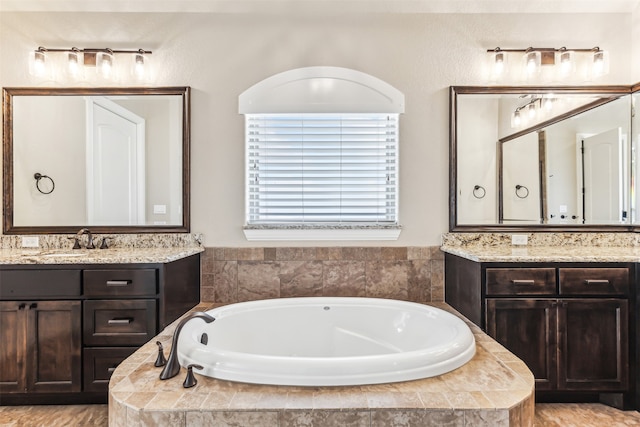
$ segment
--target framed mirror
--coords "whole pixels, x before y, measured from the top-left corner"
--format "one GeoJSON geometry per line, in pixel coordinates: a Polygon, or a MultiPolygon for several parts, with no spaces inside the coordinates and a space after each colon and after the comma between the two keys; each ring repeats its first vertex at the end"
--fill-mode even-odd
{"type": "Polygon", "coordinates": [[[10,234],[74,233],[85,226],[97,233],[113,233],[190,232],[189,184],[190,166],[190,87],[164,87],[155,88],[3,88],[3,233],[10,234]]]}
{"type": "Polygon", "coordinates": [[[582,86],[578,87],[450,87],[450,231],[629,231],[640,225],[636,212],[638,201],[634,189],[637,137],[632,134],[634,118],[632,112],[637,87],[623,86],[582,86]]]}

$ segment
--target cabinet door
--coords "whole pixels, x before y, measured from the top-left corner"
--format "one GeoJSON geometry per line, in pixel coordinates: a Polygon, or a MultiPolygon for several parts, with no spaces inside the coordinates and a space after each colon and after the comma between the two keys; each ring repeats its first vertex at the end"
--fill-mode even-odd
{"type": "Polygon", "coordinates": [[[628,388],[629,363],[628,354],[628,301],[623,299],[563,299],[559,305],[559,358],[559,388],[566,390],[624,391],[628,388]]]}
{"type": "Polygon", "coordinates": [[[81,391],[81,301],[38,301],[27,304],[27,359],[28,363],[26,373],[29,390],[33,392],[76,392],[81,391]]]}
{"type": "Polygon", "coordinates": [[[536,383],[536,390],[548,390],[555,389],[557,384],[557,360],[556,356],[557,338],[556,330],[557,318],[556,300],[548,299],[531,300],[527,299],[486,299],[487,317],[486,321],[488,334],[524,362],[534,375],[536,383]]]}
{"type": "Polygon", "coordinates": [[[25,359],[26,339],[27,335],[26,328],[26,318],[25,311],[26,303],[17,301],[0,302],[0,392],[5,393],[15,393],[26,392],[27,383],[26,380],[25,359]]]}

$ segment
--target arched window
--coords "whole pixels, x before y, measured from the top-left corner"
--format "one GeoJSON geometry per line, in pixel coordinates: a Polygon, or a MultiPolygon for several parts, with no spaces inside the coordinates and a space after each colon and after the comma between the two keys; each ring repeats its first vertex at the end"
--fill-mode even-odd
{"type": "MultiPolygon", "coordinates": [[[[253,238],[269,230],[323,230],[310,238],[340,238],[326,234],[326,230],[350,230],[348,239],[355,239],[353,230],[364,230],[360,235],[375,239],[398,238],[398,115],[404,111],[404,95],[388,84],[365,73],[339,67],[307,67],[284,72],[261,81],[239,96],[239,112],[245,115],[246,155],[246,235],[253,238]],[[387,230],[384,234],[370,232],[372,230],[387,230]]],[[[282,239],[296,239],[289,233],[281,233],[282,239]]],[[[266,232],[267,239],[272,240],[275,234],[266,232]]]]}

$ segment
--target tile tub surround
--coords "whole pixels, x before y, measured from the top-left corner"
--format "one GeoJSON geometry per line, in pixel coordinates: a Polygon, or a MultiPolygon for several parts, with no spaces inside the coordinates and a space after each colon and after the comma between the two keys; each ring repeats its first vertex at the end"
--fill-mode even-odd
{"type": "Polygon", "coordinates": [[[444,256],[438,247],[288,247],[268,248],[262,247],[238,248],[207,247],[202,257],[201,297],[204,302],[229,303],[270,298],[314,296],[355,296],[388,298],[419,302],[444,301],[444,256]]]}
{"type": "MultiPolygon", "coordinates": [[[[437,377],[398,383],[361,386],[327,387],[294,387],[244,384],[210,378],[196,374],[198,385],[187,390],[182,387],[186,371],[183,367],[179,375],[169,380],[161,381],[158,377],[160,369],[153,366],[157,353],[156,341],[162,342],[166,353],[170,348],[172,333],[177,321],[118,366],[110,381],[109,404],[109,426],[114,427],[130,427],[152,425],[167,425],[182,427],[194,425],[287,426],[391,426],[422,425],[473,426],[534,426],[534,380],[532,374],[522,362],[472,324],[467,321],[474,334],[477,346],[475,358],[459,369],[437,377]]],[[[216,305],[202,303],[193,310],[206,310],[216,305]]],[[[455,313],[449,306],[443,303],[432,304],[455,313]]]]}

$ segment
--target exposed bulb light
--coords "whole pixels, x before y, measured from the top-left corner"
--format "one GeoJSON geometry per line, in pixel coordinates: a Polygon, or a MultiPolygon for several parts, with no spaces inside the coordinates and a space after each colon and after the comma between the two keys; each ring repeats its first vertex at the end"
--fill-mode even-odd
{"type": "Polygon", "coordinates": [[[597,47],[593,49],[592,58],[592,78],[597,78],[609,73],[609,57],[608,52],[601,50],[597,47]]]}
{"type": "Polygon", "coordinates": [[[490,71],[493,79],[498,79],[503,77],[507,70],[507,57],[505,53],[500,50],[500,48],[496,48],[492,53],[490,57],[490,62],[489,66],[491,71],[490,71]]]}
{"type": "Polygon", "coordinates": [[[115,59],[112,50],[108,49],[105,51],[97,53],[96,61],[96,65],[98,72],[103,78],[108,79],[112,78],[114,74],[115,59]]]}
{"type": "Polygon", "coordinates": [[[147,77],[149,65],[148,64],[149,61],[141,48],[137,53],[133,55],[133,63],[131,69],[133,77],[138,80],[141,80],[147,77]]]}
{"type": "Polygon", "coordinates": [[[519,127],[522,123],[522,119],[521,117],[520,110],[516,109],[512,115],[512,117],[511,124],[513,128],[519,127]]]}
{"type": "Polygon", "coordinates": [[[562,47],[558,53],[559,72],[560,78],[565,78],[573,75],[575,71],[575,62],[574,57],[575,55],[573,51],[569,51],[562,47]]]}
{"type": "Polygon", "coordinates": [[[71,51],[67,53],[67,71],[69,75],[73,77],[77,77],[81,72],[83,59],[82,54],[78,49],[74,47],[71,51]]]}
{"type": "Polygon", "coordinates": [[[524,54],[525,67],[525,71],[527,78],[531,77],[539,73],[541,64],[541,53],[538,51],[529,51],[524,54]]]}
{"type": "Polygon", "coordinates": [[[40,47],[31,53],[29,65],[29,71],[31,75],[38,77],[45,77],[48,73],[47,49],[40,47]]]}

